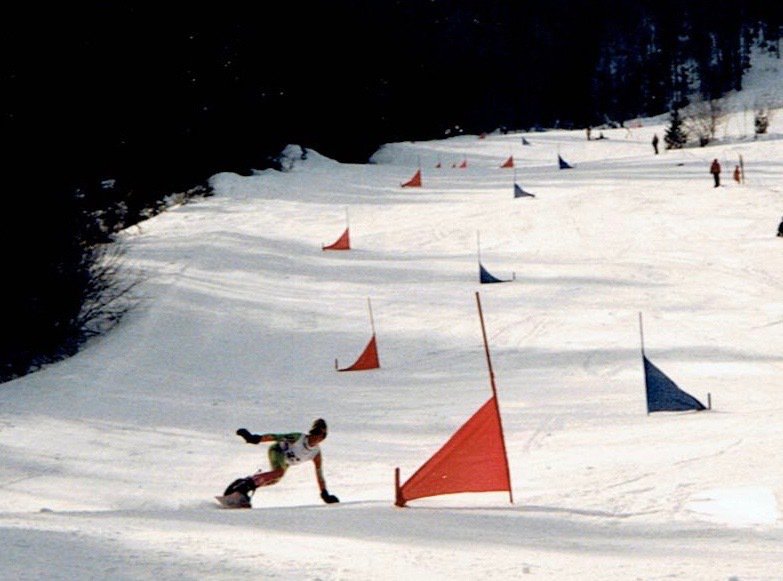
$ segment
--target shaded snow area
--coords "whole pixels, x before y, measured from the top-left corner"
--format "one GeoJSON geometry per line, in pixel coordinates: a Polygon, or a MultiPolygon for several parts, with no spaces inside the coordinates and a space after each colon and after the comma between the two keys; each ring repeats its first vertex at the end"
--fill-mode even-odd
{"type": "Polygon", "coordinates": [[[601,579],[783,579],[783,455],[783,239],[774,236],[783,211],[783,113],[773,118],[770,134],[754,141],[743,129],[739,110],[716,145],[654,154],[650,140],[665,125],[649,120],[639,128],[602,130],[606,140],[586,141],[584,131],[528,133],[490,134],[384,146],[367,165],[343,165],[295,147],[287,149],[288,171],[214,175],[215,196],[168,211],[125,233],[129,269],[143,274],[138,303],[117,329],[93,341],[77,356],[0,387],[0,575],[5,579],[601,579]],[[407,508],[394,507],[394,468],[407,479],[488,399],[490,387],[475,298],[480,293],[498,391],[515,503],[504,493],[457,494],[412,501],[407,508]],[[311,465],[292,467],[280,484],[257,491],[252,510],[220,510],[213,499],[231,480],[267,466],[266,445],[249,446],[233,433],[241,426],[258,433],[307,430],[316,417],[325,417],[331,429],[322,447],[326,482],[341,504],[322,504],[311,465]],[[643,312],[645,354],[681,388],[713,407],[706,412],[646,413],[638,315],[643,312]],[[371,299],[381,369],[337,374],[334,362],[353,362],[372,336],[367,300],[371,299]],[[351,251],[323,252],[349,226],[351,251]],[[482,265],[504,284],[478,284],[478,238],[482,265]],[[707,168],[714,157],[723,164],[722,186],[715,189],[707,168]],[[744,185],[730,179],[741,155],[747,172],[744,185]],[[421,167],[423,187],[400,188],[421,167]],[[536,197],[513,198],[514,182],[536,197]],[[559,171],[558,154],[574,168],[559,171]],[[512,155],[515,168],[499,168],[512,155]]]}

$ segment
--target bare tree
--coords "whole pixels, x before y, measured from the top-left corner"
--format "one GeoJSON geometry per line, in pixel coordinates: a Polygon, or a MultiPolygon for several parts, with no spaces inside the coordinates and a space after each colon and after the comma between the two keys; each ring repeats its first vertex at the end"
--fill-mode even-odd
{"type": "Polygon", "coordinates": [[[125,249],[118,241],[113,243],[96,246],[93,251],[93,260],[89,268],[84,293],[84,302],[74,327],[79,330],[80,342],[90,337],[104,333],[118,323],[124,314],[134,306],[136,301],[132,292],[142,280],[140,274],[131,272],[124,260],[125,249]]]}
{"type": "Polygon", "coordinates": [[[724,106],[723,100],[719,99],[706,100],[700,99],[692,103],[685,108],[684,115],[684,124],[689,135],[695,135],[698,139],[700,147],[703,147],[713,141],[719,130],[726,122],[726,112],[724,106]]]}

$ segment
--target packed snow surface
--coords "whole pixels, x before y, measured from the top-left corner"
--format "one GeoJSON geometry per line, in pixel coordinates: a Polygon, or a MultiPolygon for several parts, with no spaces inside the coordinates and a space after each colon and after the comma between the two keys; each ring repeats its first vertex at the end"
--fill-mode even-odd
{"type": "Polygon", "coordinates": [[[713,146],[652,154],[651,136],[663,137],[665,119],[601,131],[606,139],[586,141],[584,131],[464,135],[436,141],[388,144],[367,165],[345,165],[290,146],[284,172],[262,171],[246,178],[229,172],[212,177],[215,196],[172,209],[124,233],[130,276],[141,276],[137,304],[119,326],[72,358],[0,387],[0,577],[7,579],[603,579],[783,579],[783,396],[783,239],[774,236],[783,211],[783,114],[774,118],[769,135],[753,140],[751,113],[737,110],[713,146]],[[407,478],[491,395],[476,303],[475,292],[481,297],[508,452],[514,502],[504,493],[460,494],[412,501],[407,508],[394,507],[394,468],[407,478]],[[322,444],[325,478],[341,504],[322,504],[311,465],[292,467],[280,484],[257,491],[252,510],[220,510],[212,499],[232,480],[267,466],[266,445],[249,446],[233,433],[242,426],[253,432],[306,431],[317,416],[329,421],[329,438],[322,444]],[[646,356],[688,393],[713,407],[710,411],[646,414],[639,313],[646,356]],[[334,370],[355,360],[372,335],[370,298],[381,369],[349,373],[334,370]],[[350,227],[351,251],[322,251],[350,227]],[[508,284],[479,285],[478,252],[485,269],[508,284]],[[723,165],[722,186],[714,189],[708,167],[714,157],[723,165]],[[421,167],[423,188],[400,188],[421,167]],[[741,157],[746,172],[744,185],[730,177],[741,157]],[[514,199],[514,182],[537,197],[514,199]],[[574,168],[558,170],[558,153],[574,168]],[[499,168],[512,155],[515,168],[499,168]]]}

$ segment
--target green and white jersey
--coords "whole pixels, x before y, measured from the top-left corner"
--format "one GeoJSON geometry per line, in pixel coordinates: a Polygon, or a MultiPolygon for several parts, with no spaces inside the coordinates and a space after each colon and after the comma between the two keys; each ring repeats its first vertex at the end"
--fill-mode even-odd
{"type": "Polygon", "coordinates": [[[307,435],[302,433],[293,433],[291,434],[286,434],[278,440],[277,445],[282,453],[287,464],[292,465],[301,463],[312,460],[321,452],[319,446],[309,446],[307,443],[307,435]]]}

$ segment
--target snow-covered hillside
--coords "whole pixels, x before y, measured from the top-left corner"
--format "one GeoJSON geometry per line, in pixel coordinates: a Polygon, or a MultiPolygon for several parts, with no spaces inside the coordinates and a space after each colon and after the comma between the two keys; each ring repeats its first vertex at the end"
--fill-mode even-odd
{"type": "Polygon", "coordinates": [[[603,131],[605,140],[587,142],[584,132],[553,131],[520,135],[461,136],[440,141],[386,145],[368,165],[344,165],[290,148],[291,171],[215,175],[216,196],[159,215],[125,234],[131,268],[144,274],[139,303],[119,327],[71,359],[2,386],[0,396],[0,576],[9,579],[221,579],[260,578],[299,579],[660,579],[779,579],[783,573],[783,420],[783,240],[774,235],[783,210],[783,113],[774,117],[770,134],[754,142],[743,129],[739,110],[716,146],[653,154],[650,140],[664,125],[603,131]],[[393,469],[408,477],[488,398],[490,391],[474,292],[481,294],[505,429],[515,504],[503,493],[453,495],[416,501],[404,509],[394,507],[393,469]],[[257,491],[252,511],[219,511],[212,500],[231,480],[267,466],[265,446],[247,446],[233,432],[241,426],[256,432],[306,430],[316,416],[328,419],[331,434],[323,445],[325,477],[340,505],[322,505],[311,466],[292,468],[280,484],[257,491]],[[688,392],[714,406],[702,413],[646,414],[638,321],[644,314],[646,355],[688,392]],[[381,369],[337,374],[333,363],[350,364],[371,337],[366,299],[371,298],[381,369]],[[482,265],[507,284],[478,285],[477,237],[480,233],[482,265]],[[322,252],[345,228],[349,220],[352,251],[322,252]],[[714,188],[707,168],[714,157],[723,163],[723,187],[714,188]],[[740,155],[745,162],[745,185],[730,179],[740,155]],[[423,188],[400,188],[420,165],[423,188]],[[537,197],[513,199],[513,181],[537,197]],[[574,168],[558,170],[558,153],[574,168]],[[512,155],[515,169],[498,167],[512,155]]]}

